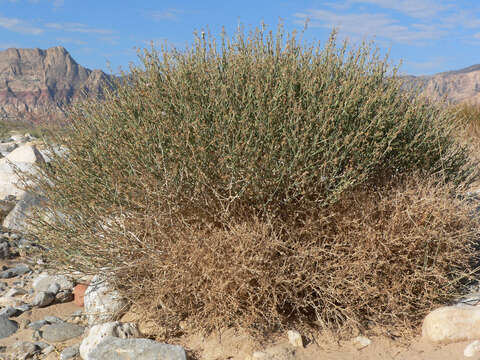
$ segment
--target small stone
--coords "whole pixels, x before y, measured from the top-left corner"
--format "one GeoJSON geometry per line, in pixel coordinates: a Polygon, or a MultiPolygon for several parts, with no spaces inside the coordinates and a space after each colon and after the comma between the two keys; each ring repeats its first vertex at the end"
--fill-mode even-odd
{"type": "Polygon", "coordinates": [[[18,329],[18,325],[16,321],[10,320],[6,317],[2,316],[1,318],[0,316],[0,339],[8,337],[15,333],[18,329]]]}
{"type": "Polygon", "coordinates": [[[30,269],[27,265],[23,264],[19,264],[14,267],[3,271],[0,274],[0,278],[6,279],[7,278],[11,278],[19,276],[25,274],[30,271],[30,269]]]}
{"type": "Polygon", "coordinates": [[[27,311],[31,309],[31,306],[28,304],[20,304],[22,305],[15,306],[15,310],[16,309],[21,312],[22,312],[22,313],[27,311]]]}
{"type": "Polygon", "coordinates": [[[8,318],[16,316],[18,316],[19,312],[16,308],[9,306],[4,308],[0,311],[0,316],[3,316],[8,318]]]}
{"type": "Polygon", "coordinates": [[[358,336],[352,340],[355,346],[357,349],[358,350],[362,349],[370,345],[371,344],[371,340],[369,338],[362,336],[358,336]]]}
{"type": "Polygon", "coordinates": [[[39,348],[39,349],[43,351],[45,349],[51,345],[49,344],[44,342],[38,341],[40,342],[36,342],[33,344],[39,348]]]}
{"type": "Polygon", "coordinates": [[[35,297],[32,303],[33,307],[44,307],[49,305],[55,300],[55,296],[51,293],[47,292],[39,292],[35,297]]]}
{"type": "Polygon", "coordinates": [[[47,290],[47,292],[52,293],[54,295],[56,295],[60,290],[60,286],[59,284],[55,282],[50,284],[47,290]]]}
{"type": "Polygon", "coordinates": [[[44,320],[37,320],[39,321],[34,321],[28,324],[27,327],[34,330],[39,330],[44,326],[48,325],[48,322],[44,320]]]}
{"type": "Polygon", "coordinates": [[[79,336],[83,334],[85,330],[85,327],[78,325],[64,322],[62,323],[48,325],[44,327],[41,334],[42,338],[50,342],[62,342],[79,336]]]}
{"type": "Polygon", "coordinates": [[[54,324],[63,323],[65,322],[61,319],[55,316],[47,316],[43,319],[46,321],[50,324],[54,324]]]}
{"type": "Polygon", "coordinates": [[[47,355],[53,352],[54,350],[55,352],[55,347],[53,345],[49,345],[41,351],[43,353],[41,354],[47,355]]]}
{"type": "Polygon", "coordinates": [[[55,298],[58,303],[65,303],[70,302],[74,300],[74,295],[72,291],[73,290],[68,289],[66,290],[61,290],[56,294],[55,298]]]}
{"type": "Polygon", "coordinates": [[[21,341],[14,344],[10,347],[9,346],[8,351],[15,359],[20,360],[24,360],[28,359],[32,357],[37,353],[39,352],[39,350],[36,346],[36,345],[30,342],[25,341],[21,341]]]}
{"type": "Polygon", "coordinates": [[[77,284],[74,289],[73,291],[74,297],[74,301],[77,306],[83,307],[84,305],[84,299],[85,293],[88,287],[88,284],[77,284]]]}
{"type": "Polygon", "coordinates": [[[302,347],[304,346],[303,341],[301,334],[297,331],[293,330],[289,330],[287,333],[288,339],[291,345],[295,347],[302,347]]]}
{"type": "Polygon", "coordinates": [[[69,360],[74,359],[79,356],[79,344],[65,348],[61,353],[60,356],[60,360],[69,360]]]}
{"type": "Polygon", "coordinates": [[[468,345],[466,347],[464,350],[464,356],[467,357],[472,357],[480,351],[480,341],[476,340],[468,345]]]}
{"type": "Polygon", "coordinates": [[[72,280],[68,277],[63,275],[50,275],[43,273],[36,277],[32,284],[33,289],[37,292],[48,291],[49,287],[52,283],[56,283],[60,286],[60,290],[73,289],[74,285],[72,280]]]}
{"type": "Polygon", "coordinates": [[[22,330],[26,329],[30,323],[30,320],[26,319],[21,319],[19,322],[19,328],[22,330]]]}
{"type": "Polygon", "coordinates": [[[268,356],[269,355],[264,352],[260,351],[256,351],[252,354],[251,359],[254,360],[266,360],[268,356]]]}
{"type": "Polygon", "coordinates": [[[8,242],[3,242],[1,243],[0,244],[0,259],[6,259],[10,257],[10,246],[8,242]]]}
{"type": "Polygon", "coordinates": [[[5,296],[12,297],[19,295],[23,295],[27,294],[27,291],[22,288],[16,287],[12,288],[5,294],[5,296]]]}

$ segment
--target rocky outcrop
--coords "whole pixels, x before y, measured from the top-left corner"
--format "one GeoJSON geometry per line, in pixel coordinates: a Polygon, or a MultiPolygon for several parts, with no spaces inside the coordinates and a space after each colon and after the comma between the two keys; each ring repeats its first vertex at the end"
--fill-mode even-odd
{"type": "Polygon", "coordinates": [[[480,104],[480,64],[459,70],[444,72],[429,76],[405,76],[406,88],[418,91],[423,95],[432,100],[441,100],[445,99],[450,103],[462,103],[466,102],[476,104],[480,104]]]}
{"type": "Polygon", "coordinates": [[[36,115],[52,112],[61,113],[60,109],[64,106],[79,98],[85,93],[91,96],[102,97],[102,85],[110,81],[111,77],[99,70],[90,70],[76,63],[64,47],[59,46],[50,48],[46,50],[36,49],[19,49],[11,48],[0,52],[0,118],[14,119],[18,116],[27,114],[36,115]]]}

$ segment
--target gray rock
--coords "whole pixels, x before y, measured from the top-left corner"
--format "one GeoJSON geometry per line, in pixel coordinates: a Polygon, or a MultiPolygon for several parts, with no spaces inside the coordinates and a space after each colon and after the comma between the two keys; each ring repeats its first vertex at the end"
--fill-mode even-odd
{"type": "Polygon", "coordinates": [[[27,291],[25,289],[18,287],[13,287],[15,288],[10,288],[8,292],[4,295],[10,297],[11,297],[19,295],[23,295],[27,294],[27,291]]]}
{"type": "Polygon", "coordinates": [[[65,322],[61,319],[55,316],[47,316],[43,319],[46,321],[50,324],[64,323],[65,322]]]}
{"type": "Polygon", "coordinates": [[[7,278],[11,278],[19,276],[25,274],[30,271],[30,269],[27,265],[23,264],[19,264],[14,267],[3,271],[0,274],[0,278],[6,279],[7,278]]]}
{"type": "Polygon", "coordinates": [[[36,294],[33,300],[32,305],[35,307],[44,307],[49,305],[52,304],[55,299],[55,295],[51,293],[47,292],[41,292],[36,294]]]}
{"type": "Polygon", "coordinates": [[[55,351],[55,347],[53,345],[49,345],[41,351],[43,353],[41,354],[47,355],[54,351],[55,351]]]}
{"type": "Polygon", "coordinates": [[[37,292],[48,291],[49,287],[54,283],[58,284],[60,286],[60,290],[64,290],[73,289],[74,285],[73,281],[69,277],[62,275],[50,275],[43,273],[36,277],[32,284],[33,289],[37,292]]]}
{"type": "Polygon", "coordinates": [[[6,317],[8,318],[20,315],[21,313],[19,310],[11,306],[7,306],[0,311],[0,317],[6,317]]]}
{"type": "Polygon", "coordinates": [[[79,357],[79,344],[73,346],[65,348],[61,353],[60,356],[60,360],[68,360],[75,359],[78,355],[79,357]]]}
{"type": "Polygon", "coordinates": [[[149,360],[153,359],[164,360],[185,360],[187,359],[185,351],[181,346],[175,345],[171,345],[157,342],[147,339],[124,339],[113,337],[107,337],[89,353],[87,360],[149,360]]]}
{"type": "Polygon", "coordinates": [[[34,321],[28,324],[27,327],[28,328],[30,328],[34,330],[39,330],[44,326],[50,324],[45,320],[37,320],[39,321],[34,321]]]}
{"type": "Polygon", "coordinates": [[[63,290],[59,291],[56,295],[56,301],[59,303],[65,303],[70,302],[74,300],[74,295],[72,290],[68,289],[69,290],[63,290]]]}
{"type": "Polygon", "coordinates": [[[0,259],[6,259],[10,257],[10,244],[7,242],[5,241],[0,243],[0,259]]]}
{"type": "Polygon", "coordinates": [[[47,292],[54,294],[52,295],[57,295],[57,294],[60,290],[60,285],[57,283],[55,282],[50,284],[47,290],[47,292]]]}
{"type": "Polygon", "coordinates": [[[18,329],[18,325],[16,321],[10,320],[7,317],[4,316],[0,317],[0,339],[8,337],[15,333],[18,329]]]}
{"type": "Polygon", "coordinates": [[[27,232],[30,226],[28,223],[28,219],[33,213],[33,209],[41,209],[43,205],[44,201],[41,197],[37,195],[30,192],[26,192],[21,198],[20,200],[5,218],[3,222],[3,227],[23,233],[27,232]]]}
{"type": "Polygon", "coordinates": [[[21,341],[14,344],[10,347],[8,349],[9,354],[18,360],[25,360],[30,358],[40,351],[40,349],[34,344],[30,342],[25,341],[21,341]]]}
{"type": "Polygon", "coordinates": [[[39,341],[41,342],[36,342],[33,344],[39,348],[39,349],[43,351],[45,349],[50,346],[50,344],[43,342],[39,341]]]}
{"type": "Polygon", "coordinates": [[[85,327],[75,324],[63,322],[64,323],[59,323],[45,326],[42,331],[41,335],[44,340],[51,342],[62,342],[82,335],[85,331],[85,327]]]}
{"type": "Polygon", "coordinates": [[[110,322],[92,326],[89,330],[87,336],[84,337],[80,346],[80,355],[82,359],[88,359],[91,351],[96,348],[98,344],[108,337],[116,337],[125,339],[128,338],[137,338],[141,336],[141,335],[136,324],[130,323],[110,322]]]}
{"type": "Polygon", "coordinates": [[[19,305],[14,307],[14,308],[23,313],[24,312],[25,312],[31,309],[31,305],[27,304],[22,304],[24,305],[19,305]]]}

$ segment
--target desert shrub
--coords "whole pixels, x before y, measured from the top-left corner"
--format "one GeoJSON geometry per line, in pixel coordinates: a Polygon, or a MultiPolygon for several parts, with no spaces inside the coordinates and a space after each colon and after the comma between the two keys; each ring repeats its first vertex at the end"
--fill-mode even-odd
{"type": "Polygon", "coordinates": [[[449,108],[455,115],[455,120],[454,122],[456,126],[455,135],[461,143],[467,144],[470,146],[471,152],[474,158],[479,159],[478,155],[480,148],[480,105],[472,103],[460,103],[462,104],[453,105],[449,108]]]}
{"type": "Polygon", "coordinates": [[[459,282],[447,280],[467,253],[470,223],[460,207],[444,198],[445,209],[432,201],[402,194],[399,201],[384,187],[399,177],[438,178],[451,195],[475,176],[465,147],[459,146],[452,136],[452,112],[402,92],[399,80],[391,76],[386,62],[367,43],[351,51],[346,43],[339,47],[334,32],[324,48],[300,46],[294,34],[286,37],[281,27],[275,36],[261,27],[246,38],[242,33],[217,45],[214,39],[197,36],[194,46],[185,52],[146,50],[140,57],[144,66],[131,68],[131,74],[118,81],[115,91],[106,89],[104,102],[88,100],[73,107],[69,114],[69,130],[55,141],[68,148],[68,156],[57,155],[36,180],[38,188],[47,199],[49,216],[37,216],[34,234],[53,250],[48,255],[56,264],[87,272],[110,271],[127,297],[145,305],[149,315],[161,317],[172,330],[179,319],[191,317],[196,327],[205,329],[228,324],[268,328],[296,319],[312,319],[312,313],[324,324],[361,324],[368,318],[391,325],[398,318],[408,325],[436,299],[441,301],[459,282]],[[435,246],[438,257],[433,261],[428,246],[435,246]]]}

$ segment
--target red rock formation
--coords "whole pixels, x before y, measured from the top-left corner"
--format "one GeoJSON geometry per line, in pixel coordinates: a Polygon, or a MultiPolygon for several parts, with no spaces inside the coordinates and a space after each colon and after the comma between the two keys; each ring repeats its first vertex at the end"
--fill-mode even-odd
{"type": "Polygon", "coordinates": [[[11,48],[0,52],[0,117],[14,118],[20,114],[31,114],[34,118],[34,114],[46,113],[46,110],[55,112],[66,105],[83,95],[83,91],[94,96],[102,96],[101,85],[112,78],[99,70],[90,70],[77,64],[64,47],[54,47],[46,50],[36,49],[17,49],[11,48]]]}

